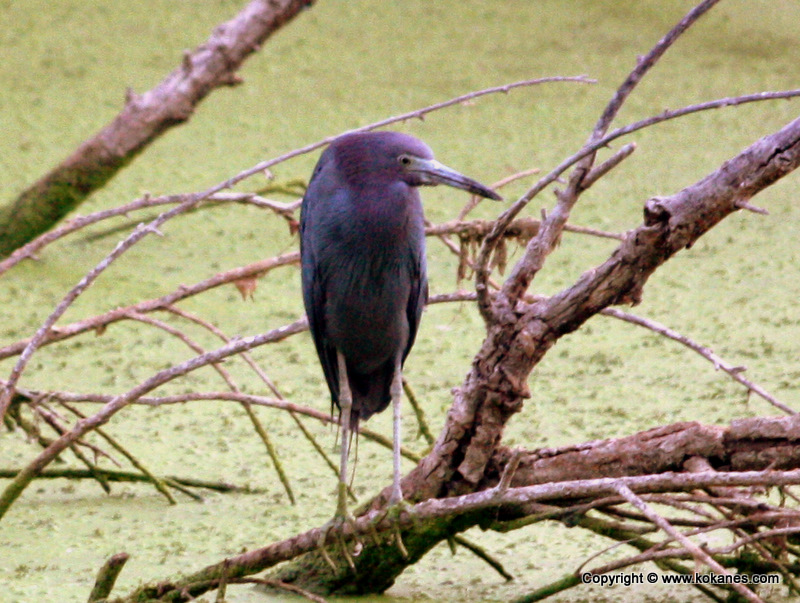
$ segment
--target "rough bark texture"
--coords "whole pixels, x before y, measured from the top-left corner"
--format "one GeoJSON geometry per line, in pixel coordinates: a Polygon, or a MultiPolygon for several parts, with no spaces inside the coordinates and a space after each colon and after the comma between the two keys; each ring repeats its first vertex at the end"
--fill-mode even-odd
{"type": "MultiPolygon", "coordinates": [[[[559,338],[577,328],[608,305],[638,302],[649,276],[675,253],[689,246],[720,221],[737,210],[739,205],[800,165],[800,118],[777,132],[758,141],[705,178],[670,197],[653,199],[645,203],[643,224],[631,231],[605,263],[585,273],[575,285],[552,297],[530,304],[519,302],[514,308],[496,312],[497,321],[489,326],[485,340],[462,387],[457,390],[444,427],[432,451],[402,482],[404,496],[412,502],[458,495],[485,489],[496,480],[504,451],[497,449],[506,423],[529,396],[527,381],[532,369],[559,338]]],[[[342,560],[335,573],[314,551],[278,571],[276,577],[324,593],[355,593],[380,592],[390,587],[401,572],[449,533],[463,529],[462,517],[448,526],[412,528],[402,531],[409,555],[406,560],[395,546],[373,556],[369,543],[355,561],[355,572],[342,560]]],[[[692,455],[709,446],[711,465],[720,464],[725,440],[711,428],[689,424],[675,432],[645,432],[653,441],[645,447],[636,446],[636,455],[649,462],[640,469],[651,473],[664,464],[663,450],[653,447],[662,438],[687,438],[692,455]]],[[[561,463],[576,475],[605,476],[630,472],[631,453],[615,454],[581,466],[579,449],[575,454],[561,453],[550,460],[527,458],[521,474],[530,479],[532,473],[546,475],[561,463]]],[[[771,455],[762,438],[742,456],[726,461],[733,466],[771,455]]],[[[386,489],[360,511],[385,507],[389,493],[386,489]]],[[[665,467],[673,467],[680,459],[674,457],[665,467]]],[[[685,441],[680,454],[687,454],[685,441]]],[[[501,299],[495,308],[503,308],[501,299]]]]}
{"type": "Polygon", "coordinates": [[[22,245],[50,228],[94,191],[100,188],[165,131],[188,120],[199,103],[215,88],[240,84],[236,71],[248,56],[257,51],[268,37],[316,0],[253,0],[233,19],[217,27],[207,42],[184,56],[182,64],[153,89],[141,95],[128,93],[124,108],[113,121],[94,136],[79,146],[69,157],[25,191],[13,202],[0,210],[0,257],[6,256],[22,245]]]}
{"type": "MultiPolygon", "coordinates": [[[[217,587],[222,579],[232,580],[257,573],[284,561],[295,559],[274,574],[283,582],[297,584],[311,591],[359,594],[379,592],[388,588],[402,569],[416,562],[436,544],[473,526],[490,526],[500,521],[509,521],[537,512],[537,505],[566,506],[593,496],[612,496],[617,479],[595,479],[647,476],[650,492],[697,489],[689,480],[702,477],[694,472],[692,465],[713,466],[721,471],[713,475],[724,481],[745,483],[745,476],[754,477],[752,471],[800,469],[800,414],[792,417],[738,419],[728,426],[712,426],[689,422],[659,427],[621,438],[603,440],[555,449],[542,449],[524,452],[502,504],[497,503],[492,490],[512,457],[512,451],[499,447],[490,459],[477,499],[467,506],[461,498],[433,499],[417,506],[414,518],[400,517],[401,535],[409,556],[405,557],[392,538],[386,536],[387,520],[378,520],[377,528],[383,530],[378,544],[365,534],[364,525],[358,525],[364,550],[353,559],[355,572],[342,557],[338,543],[328,549],[338,569],[335,573],[316,549],[324,528],[316,528],[287,540],[241,554],[178,579],[143,586],[128,597],[109,600],[118,603],[157,599],[163,601],[187,601],[217,587]],[[589,477],[594,483],[593,493],[576,481],[589,477]],[[682,480],[687,483],[682,487],[675,484],[682,480]]],[[[783,472],[775,482],[788,483],[783,472]]],[[[336,536],[328,534],[328,545],[336,542],[336,536]]],[[[355,523],[368,524],[373,519],[363,518],[355,523]]],[[[796,470],[790,483],[796,483],[798,478],[796,470]]]]}
{"type": "MultiPolygon", "coordinates": [[[[795,469],[800,465],[800,414],[791,417],[769,418],[763,417],[737,420],[727,427],[688,422],[659,427],[629,436],[556,449],[541,449],[525,453],[511,483],[515,487],[562,481],[653,474],[682,470],[687,460],[694,457],[706,458],[713,468],[719,471],[756,471],[769,467],[775,470],[795,469]]],[[[492,460],[492,470],[488,472],[484,487],[493,487],[511,455],[511,451],[498,448],[492,460]]]]}

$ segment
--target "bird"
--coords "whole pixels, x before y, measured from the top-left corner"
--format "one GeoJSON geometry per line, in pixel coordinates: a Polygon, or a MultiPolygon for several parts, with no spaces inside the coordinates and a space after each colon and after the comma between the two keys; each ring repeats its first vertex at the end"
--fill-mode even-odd
{"type": "Polygon", "coordinates": [[[393,480],[389,505],[400,503],[403,499],[400,483],[400,401],[402,393],[402,367],[414,343],[423,309],[428,299],[424,216],[418,186],[443,184],[498,201],[501,197],[488,187],[436,161],[430,147],[412,135],[391,131],[348,133],[335,138],[322,153],[314,169],[301,205],[300,234],[302,295],[310,330],[331,397],[331,412],[338,407],[341,436],[338,494],[335,518],[347,517],[347,465],[351,432],[356,432],[359,424],[393,403],[393,480]]]}

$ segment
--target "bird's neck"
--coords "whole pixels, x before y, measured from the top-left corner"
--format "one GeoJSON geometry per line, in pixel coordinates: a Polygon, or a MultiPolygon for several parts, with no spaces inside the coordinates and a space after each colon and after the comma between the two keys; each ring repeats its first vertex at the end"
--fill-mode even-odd
{"type": "Polygon", "coordinates": [[[373,238],[379,239],[384,237],[395,240],[402,239],[413,235],[418,228],[422,227],[424,223],[422,207],[417,189],[398,182],[397,186],[377,188],[373,190],[366,188],[354,196],[352,217],[359,222],[361,232],[373,234],[373,238]]]}

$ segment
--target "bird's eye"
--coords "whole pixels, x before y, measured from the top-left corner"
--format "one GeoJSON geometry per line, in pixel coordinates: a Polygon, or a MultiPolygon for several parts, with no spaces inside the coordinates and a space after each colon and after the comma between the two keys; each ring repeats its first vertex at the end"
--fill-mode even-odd
{"type": "Polygon", "coordinates": [[[411,158],[407,155],[400,155],[398,158],[398,162],[402,165],[409,165],[411,162],[411,158]]]}

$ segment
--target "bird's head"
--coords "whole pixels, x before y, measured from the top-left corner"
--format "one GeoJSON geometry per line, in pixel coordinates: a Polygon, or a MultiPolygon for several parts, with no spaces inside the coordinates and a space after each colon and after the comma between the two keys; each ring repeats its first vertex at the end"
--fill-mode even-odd
{"type": "Polygon", "coordinates": [[[344,135],[332,143],[340,165],[346,173],[351,174],[362,183],[365,177],[387,181],[400,180],[411,186],[435,185],[442,184],[467,191],[489,199],[500,200],[500,196],[488,187],[446,166],[434,159],[431,149],[425,144],[413,136],[396,132],[366,132],[344,135]]]}
{"type": "Polygon", "coordinates": [[[409,152],[401,152],[395,160],[399,163],[403,178],[407,183],[413,186],[442,184],[456,188],[462,189],[477,195],[494,200],[501,200],[500,196],[485,185],[454,170],[432,158],[421,157],[409,152]]]}

